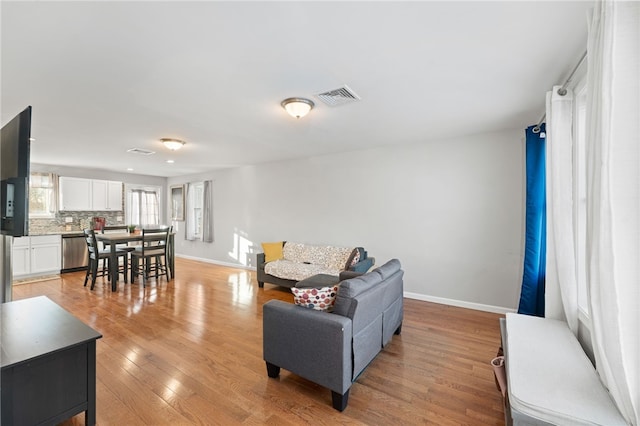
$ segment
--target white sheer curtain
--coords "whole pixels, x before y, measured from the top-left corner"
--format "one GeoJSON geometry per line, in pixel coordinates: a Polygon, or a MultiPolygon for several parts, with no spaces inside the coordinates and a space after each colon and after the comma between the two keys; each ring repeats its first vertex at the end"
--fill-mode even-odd
{"type": "Polygon", "coordinates": [[[206,180],[208,181],[190,183],[186,184],[186,204],[185,227],[185,239],[193,241],[213,242],[213,211],[212,188],[212,180],[206,180]]]}
{"type": "Polygon", "coordinates": [[[573,123],[573,93],[569,89],[564,96],[557,93],[561,86],[555,86],[552,91],[547,93],[546,122],[546,139],[547,237],[547,254],[545,292],[545,317],[565,320],[575,335],[578,331],[578,290],[576,276],[576,262],[574,242],[574,230],[573,177],[574,173],[572,129],[573,123]]]}
{"type": "Polygon", "coordinates": [[[625,418],[633,425],[639,425],[640,418],[640,192],[640,3],[605,0],[596,4],[589,21],[587,89],[588,93],[587,128],[587,249],[589,301],[592,321],[592,335],[597,371],[625,418]]]}
{"type": "Polygon", "coordinates": [[[203,194],[203,213],[202,217],[203,241],[206,242],[213,242],[213,210],[212,181],[208,180],[204,181],[203,194]]]}
{"type": "Polygon", "coordinates": [[[185,190],[186,194],[185,199],[185,239],[192,241],[197,239],[196,230],[196,219],[194,216],[194,208],[195,202],[194,195],[195,197],[194,185],[188,182],[185,186],[185,190]]]}
{"type": "Polygon", "coordinates": [[[129,198],[129,212],[128,223],[130,224],[143,226],[158,225],[159,223],[159,200],[158,193],[152,190],[136,189],[131,189],[128,194],[129,198]]]}

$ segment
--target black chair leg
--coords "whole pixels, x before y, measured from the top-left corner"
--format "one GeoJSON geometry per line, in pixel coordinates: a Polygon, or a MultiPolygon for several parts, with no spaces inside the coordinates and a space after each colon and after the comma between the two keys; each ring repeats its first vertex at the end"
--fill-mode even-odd
{"type": "Polygon", "coordinates": [[[143,288],[146,288],[146,284],[148,279],[149,270],[149,266],[148,259],[143,257],[142,259],[141,257],[142,265],[142,278],[143,288]]]}
{"type": "Polygon", "coordinates": [[[142,265],[142,277],[143,287],[146,287],[147,281],[149,277],[150,267],[149,259],[147,257],[143,257],[142,259],[141,257],[142,265]]]}
{"type": "Polygon", "coordinates": [[[156,281],[158,281],[158,268],[160,264],[160,258],[157,256],[156,255],[154,266],[153,264],[155,271],[156,269],[156,281]]]}
{"type": "Polygon", "coordinates": [[[135,282],[135,279],[137,271],[137,266],[138,258],[135,256],[131,256],[130,275],[130,280],[132,284],[135,282]]]}
{"type": "Polygon", "coordinates": [[[165,260],[163,266],[163,270],[165,274],[167,282],[169,282],[170,278],[169,277],[169,269],[167,264],[167,260],[165,256],[165,260]]]}
{"type": "Polygon", "coordinates": [[[84,281],[84,286],[86,287],[87,285],[90,272],[91,268],[91,260],[89,260],[89,266],[88,264],[87,268],[84,281]]]}
{"type": "Polygon", "coordinates": [[[94,289],[98,271],[98,260],[93,261],[95,262],[91,262],[92,276],[92,280],[90,289],[92,290],[94,289]]]}

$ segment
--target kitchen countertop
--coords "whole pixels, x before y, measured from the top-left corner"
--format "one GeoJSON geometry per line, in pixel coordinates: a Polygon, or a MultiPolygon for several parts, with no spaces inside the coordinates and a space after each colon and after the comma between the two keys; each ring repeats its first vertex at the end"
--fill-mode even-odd
{"type": "Polygon", "coordinates": [[[50,231],[44,232],[30,233],[29,236],[39,236],[56,235],[60,235],[63,237],[69,237],[82,236],[84,235],[82,230],[76,230],[74,231],[50,231]]]}

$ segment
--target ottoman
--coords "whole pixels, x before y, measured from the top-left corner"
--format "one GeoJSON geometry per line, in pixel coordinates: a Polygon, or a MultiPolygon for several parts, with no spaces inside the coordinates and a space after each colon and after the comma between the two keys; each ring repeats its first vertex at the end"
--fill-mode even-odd
{"type": "Polygon", "coordinates": [[[331,275],[325,274],[317,274],[300,281],[296,283],[295,287],[300,288],[314,288],[329,287],[335,285],[340,282],[339,277],[331,275]]]}

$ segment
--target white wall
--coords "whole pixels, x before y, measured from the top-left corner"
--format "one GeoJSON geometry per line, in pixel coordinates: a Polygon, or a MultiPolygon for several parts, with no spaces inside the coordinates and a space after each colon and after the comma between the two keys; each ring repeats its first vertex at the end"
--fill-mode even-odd
{"type": "Polygon", "coordinates": [[[177,254],[227,264],[253,266],[261,242],[286,240],[310,243],[365,247],[379,265],[392,258],[399,258],[405,271],[405,291],[408,296],[494,311],[511,310],[517,307],[522,271],[524,219],[524,131],[506,131],[498,133],[338,154],[231,169],[204,174],[167,179],[169,185],[208,179],[214,180],[214,244],[184,241],[183,222],[178,222],[177,254]]]}

